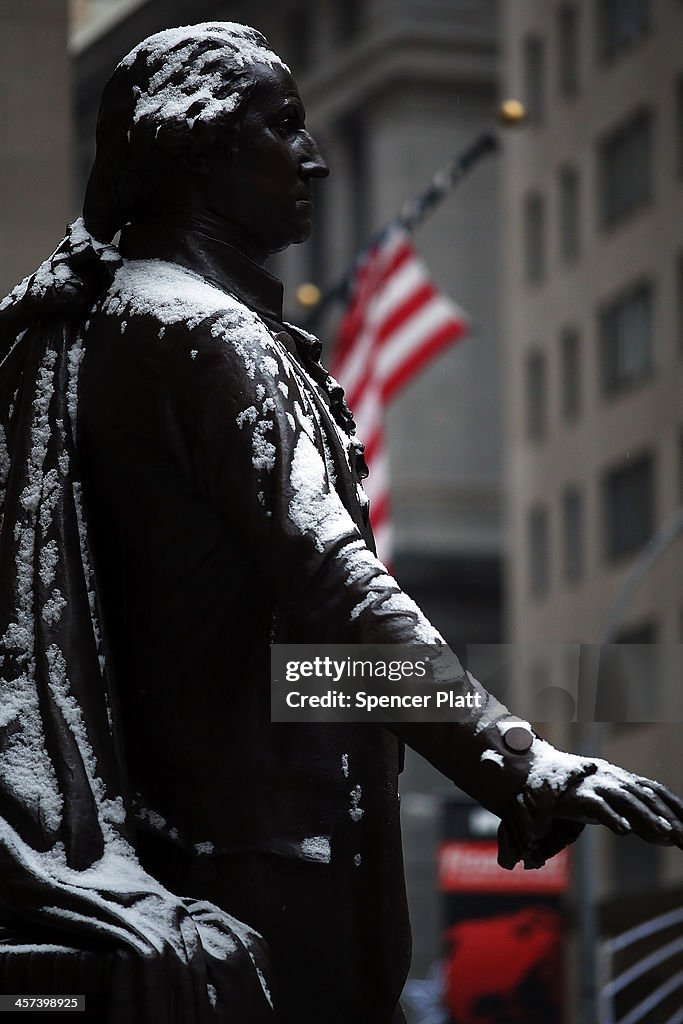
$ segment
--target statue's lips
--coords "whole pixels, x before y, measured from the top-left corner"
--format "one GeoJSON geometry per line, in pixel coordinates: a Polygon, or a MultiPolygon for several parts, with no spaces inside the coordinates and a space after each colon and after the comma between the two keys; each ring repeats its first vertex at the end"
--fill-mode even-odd
{"type": "Polygon", "coordinates": [[[311,200],[305,199],[297,199],[296,204],[297,208],[303,210],[312,210],[313,204],[311,200]]]}

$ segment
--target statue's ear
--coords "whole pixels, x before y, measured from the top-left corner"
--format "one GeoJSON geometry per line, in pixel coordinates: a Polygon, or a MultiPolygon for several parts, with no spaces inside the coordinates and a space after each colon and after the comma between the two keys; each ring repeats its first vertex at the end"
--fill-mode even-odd
{"type": "Polygon", "coordinates": [[[190,145],[183,153],[181,159],[186,170],[190,173],[204,176],[209,173],[212,162],[219,154],[223,160],[227,156],[229,166],[238,163],[240,125],[232,125],[224,127],[220,133],[216,132],[215,126],[203,125],[195,125],[190,145]]]}

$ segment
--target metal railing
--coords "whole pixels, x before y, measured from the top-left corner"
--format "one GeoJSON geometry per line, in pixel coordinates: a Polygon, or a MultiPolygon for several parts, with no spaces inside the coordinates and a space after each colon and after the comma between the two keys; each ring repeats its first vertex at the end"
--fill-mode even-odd
{"type": "Polygon", "coordinates": [[[600,992],[600,1011],[599,1024],[645,1024],[653,1018],[649,1015],[676,991],[681,990],[681,1005],[663,1024],[683,1024],[683,970],[677,970],[664,980],[654,984],[652,990],[621,1017],[616,1016],[616,997],[627,989],[631,984],[683,951],[683,935],[667,941],[657,949],[641,957],[615,976],[611,978],[615,954],[642,940],[659,934],[677,925],[683,926],[683,907],[657,916],[630,929],[620,935],[605,941],[600,946],[600,963],[603,982],[600,992]]]}

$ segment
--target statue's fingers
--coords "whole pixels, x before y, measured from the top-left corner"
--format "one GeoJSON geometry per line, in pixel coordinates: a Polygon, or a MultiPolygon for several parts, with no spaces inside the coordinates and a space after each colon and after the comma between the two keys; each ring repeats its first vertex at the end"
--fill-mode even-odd
{"type": "Polygon", "coordinates": [[[639,798],[649,806],[659,817],[660,821],[666,823],[671,826],[671,834],[676,845],[683,847],[683,822],[676,811],[663,798],[663,793],[650,785],[639,785],[633,788],[639,798]]]}
{"type": "Polygon", "coordinates": [[[659,793],[649,785],[632,784],[629,788],[631,792],[650,807],[659,816],[667,821],[671,821],[674,825],[678,824],[678,818],[672,811],[671,807],[664,801],[659,793]]]}
{"type": "Polygon", "coordinates": [[[680,821],[683,822],[683,800],[666,786],[654,780],[638,777],[636,780],[640,789],[642,788],[649,789],[657,795],[677,816],[680,821]]]}
{"type": "Polygon", "coordinates": [[[629,821],[634,833],[647,841],[663,845],[671,845],[679,841],[677,831],[671,819],[671,814],[661,815],[651,808],[637,793],[625,787],[620,790],[609,789],[603,794],[613,809],[629,821]]]}
{"type": "Polygon", "coordinates": [[[623,816],[599,793],[593,790],[588,790],[580,794],[580,813],[575,816],[588,823],[603,825],[620,835],[627,835],[633,830],[628,818],[623,816]]]}

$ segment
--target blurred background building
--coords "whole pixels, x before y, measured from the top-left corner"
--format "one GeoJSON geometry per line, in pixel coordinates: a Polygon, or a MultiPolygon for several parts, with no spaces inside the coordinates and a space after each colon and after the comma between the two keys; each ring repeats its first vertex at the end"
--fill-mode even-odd
{"type": "Polygon", "coordinates": [[[3,295],[52,251],[61,237],[72,210],[72,101],[70,63],[67,50],[68,26],[68,8],[66,3],[52,0],[29,0],[19,3],[4,0],[0,5],[0,143],[0,289],[3,295]]]}
{"type": "MultiPolygon", "coordinates": [[[[599,643],[635,558],[680,506],[682,493],[683,254],[683,5],[615,0],[587,3],[526,4],[509,0],[502,6],[503,87],[527,103],[529,126],[508,141],[504,168],[504,245],[507,549],[507,637],[516,644],[599,643]]],[[[618,623],[617,639],[636,644],[680,644],[683,639],[683,541],[677,540],[648,574],[618,623]]],[[[648,889],[683,878],[680,853],[601,835],[599,896],[648,889]]],[[[619,725],[604,727],[603,754],[617,762],[681,787],[680,725],[619,725]]],[[[628,694],[607,694],[604,718],[649,718],[662,704],[654,672],[643,673],[628,694]]],[[[573,664],[551,663],[539,656],[528,681],[534,687],[565,686],[573,664]]]]}
{"type": "MultiPolygon", "coordinates": [[[[0,176],[5,200],[0,211],[0,276],[5,289],[45,258],[80,205],[93,152],[96,112],[102,87],[119,59],[146,35],[166,27],[206,20],[238,20],[257,26],[292,67],[332,174],[316,192],[316,227],[310,241],[273,261],[289,290],[288,319],[300,321],[309,314],[295,303],[296,286],[308,280],[323,288],[336,280],[360,245],[458,151],[491,123],[499,97],[514,94],[528,105],[528,127],[505,137],[504,156],[483,162],[419,231],[415,241],[436,282],[470,314],[473,335],[441,356],[403,391],[388,415],[397,576],[451,642],[536,645],[525,684],[533,691],[575,690],[576,658],[568,651],[542,659],[541,645],[598,642],[636,556],[679,506],[683,492],[683,422],[678,401],[683,373],[683,4],[677,0],[277,0],[0,0],[0,176]]],[[[414,978],[424,978],[441,953],[441,899],[436,888],[436,853],[448,783],[417,758],[409,758],[402,785],[407,871],[415,936],[414,978]]],[[[681,903],[683,859],[675,852],[604,834],[596,845],[593,875],[604,929],[614,931],[681,903]]],[[[567,723],[544,728],[559,745],[600,744],[603,755],[682,790],[681,723],[644,725],[606,724],[600,734],[567,723]]],[[[647,644],[683,642],[683,582],[681,541],[672,544],[642,584],[620,623],[621,640],[647,644]]],[[[648,671],[631,696],[630,717],[657,706],[648,671]]],[[[411,1009],[415,1022],[429,1013],[429,985],[411,1009]]],[[[661,1010],[643,1020],[673,1024],[676,1008],[661,1010]]],[[[335,314],[320,326],[323,337],[332,337],[335,314]]]]}

